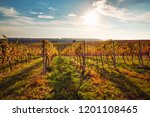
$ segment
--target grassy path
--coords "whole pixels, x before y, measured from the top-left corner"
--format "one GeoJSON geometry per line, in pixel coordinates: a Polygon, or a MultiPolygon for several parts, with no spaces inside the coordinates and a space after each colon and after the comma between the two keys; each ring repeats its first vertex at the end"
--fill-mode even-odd
{"type": "Polygon", "coordinates": [[[53,69],[49,75],[48,80],[49,78],[50,84],[50,86],[53,87],[53,91],[52,96],[50,93],[49,99],[62,99],[60,100],[67,99],[79,99],[78,92],[79,85],[80,81],[80,71],[76,71],[75,67],[72,64],[70,60],[63,57],[56,57],[53,62],[53,64],[52,69],[53,69]]]}

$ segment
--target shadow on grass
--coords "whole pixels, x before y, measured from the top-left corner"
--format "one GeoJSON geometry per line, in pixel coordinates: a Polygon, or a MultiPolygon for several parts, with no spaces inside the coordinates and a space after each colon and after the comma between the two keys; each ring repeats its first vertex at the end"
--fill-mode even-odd
{"type": "MultiPolygon", "coordinates": [[[[15,90],[16,90],[20,89],[16,87],[15,89],[13,88],[11,89],[10,87],[14,85],[16,84],[14,83],[16,83],[27,78],[31,73],[32,69],[34,69],[38,67],[42,62],[41,61],[37,63],[32,66],[25,69],[20,72],[20,73],[7,77],[0,81],[0,88],[1,94],[0,95],[0,99],[4,99],[2,98],[8,95],[13,94],[15,90]]],[[[25,87],[25,85],[21,85],[20,88],[23,87],[25,87]]]]}
{"type": "Polygon", "coordinates": [[[150,66],[146,65],[142,65],[142,66],[138,64],[127,64],[121,63],[117,63],[117,66],[122,67],[135,72],[140,73],[144,73],[150,70],[150,66]]]}
{"type": "Polygon", "coordinates": [[[135,100],[136,99],[150,99],[150,95],[146,93],[139,87],[131,81],[128,79],[130,78],[128,78],[117,69],[115,71],[111,70],[109,71],[105,68],[101,69],[99,71],[102,76],[108,80],[112,82],[116,85],[116,87],[120,89],[120,90],[124,95],[127,99],[135,100]]]}
{"type": "MultiPolygon", "coordinates": [[[[17,65],[18,64],[22,63],[20,64],[27,63],[29,61],[27,60],[19,60],[21,61],[17,61],[13,63],[12,62],[12,67],[17,65]]],[[[5,70],[9,68],[9,64],[7,63],[6,65],[2,66],[0,66],[0,72],[5,70]]],[[[34,60],[40,57],[36,57],[36,58],[31,59],[34,60]]]]}

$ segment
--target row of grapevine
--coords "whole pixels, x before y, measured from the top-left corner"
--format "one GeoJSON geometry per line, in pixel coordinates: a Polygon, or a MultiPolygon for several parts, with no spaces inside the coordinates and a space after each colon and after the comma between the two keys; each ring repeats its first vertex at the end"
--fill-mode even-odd
{"type": "Polygon", "coordinates": [[[101,61],[101,65],[104,66],[104,64],[105,64],[109,65],[111,60],[111,62],[116,69],[117,66],[117,62],[118,64],[117,58],[120,57],[124,62],[124,64],[127,64],[126,60],[127,61],[132,61],[132,64],[134,64],[134,61],[137,60],[139,61],[139,65],[142,66],[144,65],[143,55],[149,62],[150,58],[150,55],[149,57],[150,51],[150,45],[149,41],[115,41],[109,40],[111,41],[107,41],[89,42],[78,42],[70,44],[70,46],[68,46],[62,51],[62,55],[65,56],[69,56],[75,61],[79,61],[79,63],[84,73],[85,69],[85,60],[88,59],[94,59],[99,65],[98,61],[101,61]]]}
{"type": "Polygon", "coordinates": [[[3,67],[8,64],[10,69],[12,70],[12,67],[14,63],[16,63],[24,61],[28,61],[41,55],[41,49],[38,47],[33,46],[25,44],[17,43],[19,42],[14,43],[8,42],[8,40],[6,36],[4,34],[3,37],[5,39],[1,39],[0,42],[0,59],[1,63],[0,66],[3,67]]]}

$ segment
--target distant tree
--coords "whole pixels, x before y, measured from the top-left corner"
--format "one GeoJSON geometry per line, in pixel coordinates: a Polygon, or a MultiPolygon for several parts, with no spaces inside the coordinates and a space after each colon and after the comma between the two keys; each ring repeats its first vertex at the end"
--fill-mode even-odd
{"type": "Polygon", "coordinates": [[[71,41],[74,43],[77,41],[75,40],[71,41]]]}

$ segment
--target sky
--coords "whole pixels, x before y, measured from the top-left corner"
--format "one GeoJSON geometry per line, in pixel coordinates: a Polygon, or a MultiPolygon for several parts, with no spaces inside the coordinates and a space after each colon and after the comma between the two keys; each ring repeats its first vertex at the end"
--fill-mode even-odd
{"type": "Polygon", "coordinates": [[[150,39],[150,0],[0,0],[0,35],[5,35],[9,37],[40,38],[82,38],[105,39],[150,39]]]}

